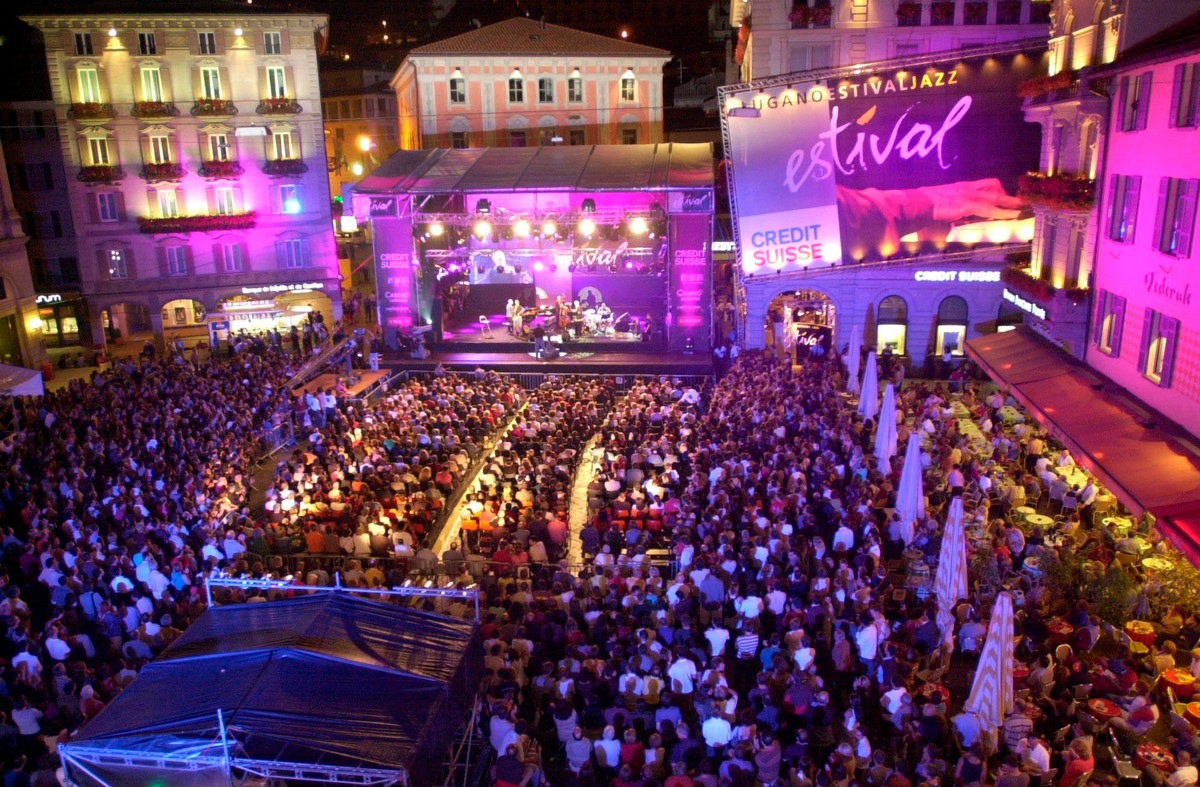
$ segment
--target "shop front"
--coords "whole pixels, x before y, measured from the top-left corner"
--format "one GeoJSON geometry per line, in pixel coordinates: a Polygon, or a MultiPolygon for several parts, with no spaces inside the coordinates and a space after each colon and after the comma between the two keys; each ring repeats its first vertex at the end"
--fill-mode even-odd
{"type": "Polygon", "coordinates": [[[36,301],[42,337],[48,351],[54,356],[54,350],[81,347],[88,348],[92,343],[86,303],[78,293],[44,293],[36,296],[36,301]]]}

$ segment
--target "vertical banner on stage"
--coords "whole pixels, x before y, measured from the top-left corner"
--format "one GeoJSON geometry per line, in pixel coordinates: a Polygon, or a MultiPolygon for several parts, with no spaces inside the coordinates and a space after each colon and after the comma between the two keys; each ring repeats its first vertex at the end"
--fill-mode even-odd
{"type": "Polygon", "coordinates": [[[710,345],[712,215],[708,213],[672,214],[670,218],[670,244],[668,255],[670,266],[670,305],[668,334],[670,351],[693,349],[698,352],[708,352],[710,345]]]}
{"type": "Polygon", "coordinates": [[[372,226],[379,320],[385,346],[395,349],[398,345],[397,334],[409,332],[414,324],[415,247],[412,233],[411,198],[391,195],[371,197],[370,214],[372,226]]]}

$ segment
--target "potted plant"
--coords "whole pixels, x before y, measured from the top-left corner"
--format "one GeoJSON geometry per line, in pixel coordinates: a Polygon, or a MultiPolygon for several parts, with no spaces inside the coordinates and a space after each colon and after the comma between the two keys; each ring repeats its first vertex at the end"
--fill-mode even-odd
{"type": "Polygon", "coordinates": [[[146,234],[164,234],[252,229],[256,223],[256,212],[250,211],[234,214],[186,216],[164,218],[138,217],[139,231],[146,234]]]}
{"type": "Polygon", "coordinates": [[[921,6],[919,2],[914,2],[909,0],[900,3],[897,9],[898,26],[919,26],[921,21],[921,6]]]}
{"type": "Polygon", "coordinates": [[[987,18],[987,2],[979,0],[974,0],[963,3],[963,23],[969,25],[981,25],[986,24],[987,18]]]}
{"type": "Polygon", "coordinates": [[[1018,196],[1027,202],[1062,211],[1089,211],[1095,202],[1095,181],[1084,177],[1068,175],[1047,175],[1037,172],[1031,172],[1019,177],[1018,196]]]}
{"type": "Polygon", "coordinates": [[[1020,24],[1020,18],[1021,4],[1020,0],[999,0],[997,3],[997,9],[996,24],[1020,24]]]}
{"type": "Polygon", "coordinates": [[[264,99],[257,105],[257,113],[265,115],[286,114],[298,114],[302,111],[302,107],[296,100],[286,97],[276,97],[264,99]]]}
{"type": "Polygon", "coordinates": [[[831,27],[832,21],[832,6],[825,4],[818,4],[811,9],[811,25],[815,28],[826,28],[831,27]]]}
{"type": "Polygon", "coordinates": [[[225,116],[236,115],[238,111],[232,100],[225,99],[199,98],[193,105],[190,112],[193,116],[225,116]]]}
{"type": "Polygon", "coordinates": [[[179,111],[173,102],[159,101],[143,101],[134,103],[131,115],[138,118],[162,118],[178,116],[179,111]]]}
{"type": "Polygon", "coordinates": [[[811,10],[806,3],[801,2],[793,5],[788,17],[792,29],[801,29],[809,27],[811,16],[811,10]]]}
{"type": "Polygon", "coordinates": [[[115,109],[112,104],[107,103],[89,102],[73,104],[69,112],[70,117],[77,120],[105,120],[113,118],[116,114],[115,109]]]}
{"type": "Polygon", "coordinates": [[[124,178],[124,172],[120,167],[112,165],[98,165],[94,166],[86,166],[82,167],[77,175],[78,180],[85,183],[109,183],[116,182],[124,178]]]}
{"type": "Polygon", "coordinates": [[[202,177],[211,178],[230,178],[240,176],[244,171],[243,167],[236,161],[204,161],[199,168],[199,173],[202,177]]]}
{"type": "Polygon", "coordinates": [[[140,174],[142,178],[150,182],[163,181],[176,181],[181,179],[185,176],[186,172],[182,164],[171,162],[166,163],[145,163],[140,174]]]}
{"type": "Polygon", "coordinates": [[[262,170],[264,174],[274,177],[296,176],[301,175],[308,171],[308,167],[306,163],[299,159],[277,159],[264,162],[262,170]]]}
{"type": "Polygon", "coordinates": [[[952,25],[954,22],[954,2],[949,2],[939,1],[931,4],[931,25],[952,25]]]}

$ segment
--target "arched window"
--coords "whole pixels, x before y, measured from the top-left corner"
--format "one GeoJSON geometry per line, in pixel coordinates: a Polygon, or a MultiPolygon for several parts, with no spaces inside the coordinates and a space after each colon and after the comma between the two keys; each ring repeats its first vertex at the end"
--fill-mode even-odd
{"type": "Polygon", "coordinates": [[[961,296],[948,296],[940,302],[938,313],[937,334],[935,351],[939,357],[948,351],[954,356],[963,356],[965,347],[964,341],[968,323],[968,307],[966,302],[961,296]]]}
{"type": "Polygon", "coordinates": [[[878,352],[889,351],[894,354],[901,355],[906,354],[907,322],[907,304],[904,299],[898,296],[890,296],[882,300],[879,306],[877,316],[876,347],[878,352]]]}

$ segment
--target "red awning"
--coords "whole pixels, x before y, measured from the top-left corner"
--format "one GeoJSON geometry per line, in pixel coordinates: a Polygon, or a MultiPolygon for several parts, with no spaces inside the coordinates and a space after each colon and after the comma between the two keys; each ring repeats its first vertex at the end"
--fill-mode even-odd
{"type": "Polygon", "coordinates": [[[978,337],[967,342],[968,354],[998,383],[1008,386],[1010,394],[1025,406],[1046,430],[1070,449],[1078,464],[1090,470],[1125,506],[1138,515],[1148,511],[1156,517],[1159,528],[1195,565],[1200,565],[1200,457],[1173,436],[1174,426],[1078,361],[1065,355],[1025,329],[978,337]]]}

